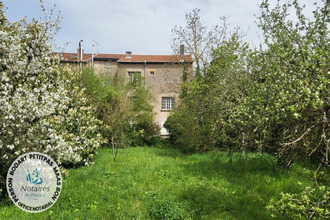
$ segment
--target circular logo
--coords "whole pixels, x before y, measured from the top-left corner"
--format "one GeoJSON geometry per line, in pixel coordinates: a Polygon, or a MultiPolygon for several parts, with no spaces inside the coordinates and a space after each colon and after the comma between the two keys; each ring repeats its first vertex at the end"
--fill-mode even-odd
{"type": "Polygon", "coordinates": [[[24,211],[35,213],[44,211],[51,207],[58,200],[62,186],[62,179],[59,167],[57,165],[48,155],[37,152],[29,152],[18,157],[11,165],[8,171],[6,181],[7,190],[9,195],[14,204],[24,211]]]}

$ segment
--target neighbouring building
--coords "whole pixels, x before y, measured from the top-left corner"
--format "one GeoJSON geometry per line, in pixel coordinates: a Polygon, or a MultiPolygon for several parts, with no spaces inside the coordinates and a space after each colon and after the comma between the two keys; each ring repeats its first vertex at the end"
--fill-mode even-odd
{"type": "Polygon", "coordinates": [[[180,48],[180,55],[136,55],[128,51],[124,54],[85,54],[80,43],[77,52],[78,53],[59,53],[62,63],[66,63],[72,66],[83,67],[81,66],[92,67],[99,73],[107,73],[114,77],[120,74],[124,74],[128,82],[134,81],[136,74],[144,78],[143,82],[145,86],[155,98],[155,102],[152,103],[156,117],[155,119],[161,127],[161,136],[167,136],[168,132],[163,126],[169,115],[179,97],[181,91],[180,86],[184,79],[192,77],[193,71],[193,64],[191,55],[185,55],[183,44],[180,48]]]}

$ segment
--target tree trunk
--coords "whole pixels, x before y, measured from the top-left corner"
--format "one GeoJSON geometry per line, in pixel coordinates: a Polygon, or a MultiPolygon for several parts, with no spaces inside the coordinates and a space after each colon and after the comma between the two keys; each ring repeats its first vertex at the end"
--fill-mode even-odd
{"type": "Polygon", "coordinates": [[[115,145],[114,141],[114,137],[112,136],[111,140],[113,152],[113,160],[115,163],[116,158],[115,145]]]}

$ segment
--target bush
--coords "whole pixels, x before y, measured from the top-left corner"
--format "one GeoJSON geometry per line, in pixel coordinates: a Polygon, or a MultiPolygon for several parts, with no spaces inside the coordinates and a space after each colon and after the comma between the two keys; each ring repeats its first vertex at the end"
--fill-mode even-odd
{"type": "Polygon", "coordinates": [[[285,193],[281,193],[282,198],[279,200],[272,199],[267,207],[268,210],[272,212],[272,217],[282,216],[294,219],[303,219],[322,218],[327,219],[330,215],[330,191],[328,187],[322,186],[316,186],[314,187],[306,187],[304,191],[300,193],[296,194],[285,193]]]}
{"type": "Polygon", "coordinates": [[[148,199],[150,199],[151,203],[148,208],[149,210],[149,214],[152,219],[169,219],[173,220],[184,219],[184,211],[178,207],[176,203],[169,199],[163,198],[159,198],[156,194],[150,193],[152,194],[147,194],[148,199]]]}
{"type": "Polygon", "coordinates": [[[212,135],[208,128],[209,124],[205,123],[199,123],[196,112],[192,111],[189,107],[185,107],[184,104],[175,109],[174,111],[168,118],[164,124],[164,126],[170,133],[170,141],[172,145],[177,147],[184,152],[199,152],[204,151],[211,148],[210,143],[205,140],[208,136],[212,135]],[[206,137],[205,134],[209,134],[206,137]]]}
{"type": "Polygon", "coordinates": [[[154,117],[155,119],[155,114],[153,111],[153,107],[150,103],[153,101],[153,97],[148,90],[145,89],[141,86],[134,86],[130,88],[132,94],[131,105],[131,110],[134,114],[131,120],[131,125],[130,129],[132,144],[134,146],[142,146],[146,144],[150,146],[154,144],[156,140],[159,135],[160,129],[159,125],[155,122],[154,117]]]}

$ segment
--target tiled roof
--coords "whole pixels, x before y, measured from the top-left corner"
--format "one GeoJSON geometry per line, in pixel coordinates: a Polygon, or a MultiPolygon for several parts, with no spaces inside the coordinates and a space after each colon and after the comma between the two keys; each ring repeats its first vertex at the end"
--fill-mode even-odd
{"type": "MultiPolygon", "coordinates": [[[[55,55],[59,55],[59,56],[61,60],[61,61],[66,62],[77,62],[77,53],[54,53],[55,55]]],[[[85,54],[84,53],[82,62],[88,62],[90,61],[92,56],[90,55],[92,54],[85,54]]]]}
{"type": "Polygon", "coordinates": [[[123,54],[98,54],[93,58],[105,58],[114,59],[118,59],[124,56],[123,54]]]}
{"type": "MultiPolygon", "coordinates": [[[[158,63],[164,63],[177,62],[181,61],[179,55],[135,55],[133,54],[129,56],[131,57],[126,57],[126,54],[98,54],[94,56],[94,60],[103,59],[101,60],[108,59],[114,59],[118,61],[116,62],[127,63],[141,63],[145,62],[158,63]]],[[[63,62],[77,62],[77,53],[56,53],[54,54],[58,54],[63,62]]],[[[83,62],[90,62],[93,55],[84,53],[83,58],[83,62]]],[[[186,62],[192,62],[192,58],[191,55],[185,55],[184,57],[186,62]]]]}
{"type": "MultiPolygon", "coordinates": [[[[118,62],[124,62],[128,63],[133,62],[152,62],[159,63],[174,62],[178,62],[180,61],[180,57],[177,55],[131,55],[130,57],[126,57],[125,55],[119,59],[118,62]]],[[[192,62],[192,59],[190,55],[185,55],[185,61],[190,62],[192,62]]]]}

